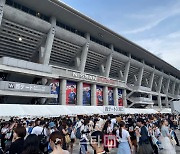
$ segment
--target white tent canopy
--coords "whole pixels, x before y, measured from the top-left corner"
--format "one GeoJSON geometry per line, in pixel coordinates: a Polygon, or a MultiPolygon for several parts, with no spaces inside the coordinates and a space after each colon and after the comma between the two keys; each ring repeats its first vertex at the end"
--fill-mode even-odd
{"type": "MultiPolygon", "coordinates": [[[[1,104],[0,107],[0,117],[20,116],[34,117],[38,117],[42,116],[47,117],[57,117],[61,115],[82,115],[87,114],[85,115],[100,114],[109,114],[109,113],[104,111],[104,107],[102,106],[74,106],[56,105],[29,105],[11,104],[1,104]]],[[[141,109],[127,108],[123,108],[123,110],[114,112],[110,113],[112,114],[138,114],[150,114],[157,113],[157,111],[153,109],[141,109]]]]}

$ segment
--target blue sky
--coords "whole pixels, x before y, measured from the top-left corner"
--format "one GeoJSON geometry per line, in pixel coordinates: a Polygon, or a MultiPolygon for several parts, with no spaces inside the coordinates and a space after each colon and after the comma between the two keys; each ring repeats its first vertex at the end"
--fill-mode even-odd
{"type": "Polygon", "coordinates": [[[95,20],[123,36],[141,46],[169,63],[180,70],[180,0],[60,0],[73,8],[95,20]]]}

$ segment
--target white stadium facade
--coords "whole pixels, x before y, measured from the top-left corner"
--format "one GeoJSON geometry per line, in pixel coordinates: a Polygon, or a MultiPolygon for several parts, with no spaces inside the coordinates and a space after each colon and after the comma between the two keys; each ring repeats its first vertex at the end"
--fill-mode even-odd
{"type": "Polygon", "coordinates": [[[171,103],[180,99],[180,71],[153,54],[116,33],[86,16],[57,0],[0,0],[0,104],[21,104],[66,105],[89,106],[123,106],[129,108],[166,108],[170,107],[171,103]]]}

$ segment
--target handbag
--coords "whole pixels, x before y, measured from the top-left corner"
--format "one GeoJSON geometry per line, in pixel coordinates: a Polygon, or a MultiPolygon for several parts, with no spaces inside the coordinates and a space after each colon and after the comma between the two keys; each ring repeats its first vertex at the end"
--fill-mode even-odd
{"type": "Polygon", "coordinates": [[[171,143],[174,147],[177,143],[174,138],[173,136],[171,139],[171,143]]]}
{"type": "Polygon", "coordinates": [[[47,138],[44,133],[44,126],[43,129],[40,135],[38,135],[39,145],[40,149],[42,152],[46,152],[47,150],[48,143],[47,138]]]}
{"type": "Polygon", "coordinates": [[[65,141],[67,144],[71,142],[70,136],[69,135],[65,135],[65,141]]]}

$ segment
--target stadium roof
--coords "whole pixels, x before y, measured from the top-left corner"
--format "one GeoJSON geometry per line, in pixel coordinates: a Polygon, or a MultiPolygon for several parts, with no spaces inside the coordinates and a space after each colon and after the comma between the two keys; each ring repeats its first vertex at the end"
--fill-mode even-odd
{"type": "Polygon", "coordinates": [[[104,26],[92,19],[84,15],[76,10],[57,0],[13,0],[35,10],[48,16],[55,16],[57,20],[84,32],[90,33],[92,36],[98,38],[103,41],[107,43],[112,44],[116,47],[121,49],[140,59],[144,60],[146,64],[147,63],[153,65],[160,70],[164,70],[165,73],[168,73],[180,79],[180,71],[176,68],[148,51],[134,43],[130,41],[118,34],[108,28],[104,26]]]}

